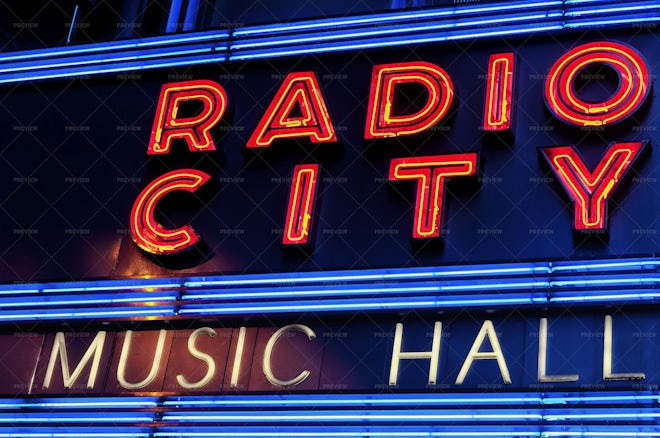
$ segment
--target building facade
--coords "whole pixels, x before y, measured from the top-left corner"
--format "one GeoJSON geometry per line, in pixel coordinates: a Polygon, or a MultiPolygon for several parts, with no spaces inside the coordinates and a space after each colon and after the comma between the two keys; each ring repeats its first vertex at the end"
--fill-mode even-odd
{"type": "Polygon", "coordinates": [[[0,56],[2,167],[0,282],[0,436],[428,437],[433,436],[659,436],[658,247],[658,124],[660,109],[654,87],[660,64],[657,1],[567,0],[469,1],[256,2],[128,0],[121,2],[59,2],[3,6],[4,51],[0,56]]]}

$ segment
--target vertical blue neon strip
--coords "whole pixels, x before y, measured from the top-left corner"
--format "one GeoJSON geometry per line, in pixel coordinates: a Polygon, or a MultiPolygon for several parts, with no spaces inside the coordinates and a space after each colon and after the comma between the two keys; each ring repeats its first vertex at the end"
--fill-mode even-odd
{"type": "Polygon", "coordinates": [[[71,23],[67,37],[66,43],[69,44],[71,41],[72,32],[75,24],[79,7],[76,3],[75,7],[71,23]]]}
{"type": "Polygon", "coordinates": [[[170,10],[166,27],[166,33],[171,33],[176,31],[180,16],[182,3],[182,0],[172,0],[172,4],[170,10]]]}
{"type": "Polygon", "coordinates": [[[188,3],[185,17],[183,27],[183,31],[190,31],[195,29],[198,14],[199,4],[199,0],[189,0],[188,3]]]}

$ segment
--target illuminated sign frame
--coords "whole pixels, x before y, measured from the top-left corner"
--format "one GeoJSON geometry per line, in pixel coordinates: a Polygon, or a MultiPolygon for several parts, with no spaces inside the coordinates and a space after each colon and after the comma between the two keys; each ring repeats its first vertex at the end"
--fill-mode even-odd
{"type": "MultiPolygon", "coordinates": [[[[223,396],[203,397],[190,396],[2,399],[3,420],[21,425],[24,436],[63,436],[75,429],[87,436],[152,436],[151,423],[156,421],[159,429],[153,436],[270,436],[275,428],[283,436],[361,436],[369,434],[397,437],[404,435],[444,436],[449,433],[501,436],[641,436],[660,432],[647,420],[658,415],[648,405],[659,400],[655,390],[592,393],[541,392],[494,394],[474,393],[452,394],[356,394],[223,396]],[[280,426],[254,415],[254,406],[262,407],[279,420],[287,415],[299,422],[294,426],[280,426]],[[502,410],[484,419],[475,409],[475,405],[502,410]],[[235,421],[240,418],[241,426],[210,426],[209,421],[235,421]],[[411,406],[430,406],[428,411],[411,418],[411,406]],[[100,426],[111,411],[113,427],[100,426]],[[323,413],[328,415],[326,424],[314,424],[323,413]],[[57,419],[60,423],[44,425],[42,418],[57,419]],[[471,418],[457,425],[456,416],[471,418]],[[358,425],[351,418],[359,417],[362,424],[358,425]]],[[[32,58],[4,67],[0,82],[8,82],[135,69],[135,59],[141,68],[202,64],[230,59],[253,59],[445,40],[443,10],[430,10],[345,18],[347,27],[323,40],[306,29],[335,30],[336,20],[298,23],[304,33],[291,35],[281,26],[249,26],[227,33],[169,35],[162,42],[174,45],[157,51],[141,41],[130,54],[116,51],[114,46],[136,44],[129,41],[91,47],[64,47],[40,65],[23,68],[32,58]],[[356,24],[360,21],[372,23],[390,23],[400,28],[381,27],[406,34],[406,27],[415,32],[388,41],[386,32],[356,24]],[[204,36],[209,43],[202,48],[176,48],[177,40],[202,41],[204,36]],[[418,32],[417,16],[427,17],[426,32],[418,32]],[[346,42],[347,31],[359,37],[346,42]],[[80,59],[76,52],[94,54],[80,59]],[[372,40],[363,36],[379,34],[372,40]]],[[[337,278],[343,299],[330,302],[306,301],[310,309],[334,312],[352,310],[426,308],[465,306],[471,307],[574,303],[654,303],[658,295],[653,290],[637,289],[641,275],[651,281],[656,260],[633,258],[624,260],[528,263],[509,266],[454,267],[454,275],[465,269],[479,277],[506,272],[498,281],[457,283],[431,296],[421,290],[410,296],[359,301],[361,282],[417,278],[421,273],[435,279],[447,272],[421,272],[415,269],[347,272],[345,278],[337,278]],[[484,285],[503,294],[476,295],[469,290],[484,285]],[[607,290],[580,289],[579,283],[608,285],[607,290]],[[523,271],[525,282],[514,280],[523,271]],[[562,271],[570,276],[556,278],[562,271]]],[[[216,285],[213,295],[232,294],[220,285],[249,284],[254,288],[268,284],[267,290],[252,290],[250,294],[280,293],[290,301],[277,304],[265,297],[258,302],[245,301],[230,310],[246,316],[259,312],[280,314],[305,311],[299,296],[290,297],[285,289],[272,290],[271,285],[291,281],[291,274],[282,276],[188,277],[31,285],[0,285],[8,310],[2,312],[3,320],[20,321],[76,319],[99,321],[130,319],[179,318],[179,310],[190,310],[189,315],[224,315],[224,307],[216,301],[190,298],[195,294],[202,296],[216,285]],[[190,299],[184,303],[180,291],[190,299]]],[[[456,29],[450,39],[468,39],[592,26],[606,26],[657,21],[657,5],[643,4],[651,13],[622,16],[642,4],[636,1],[623,6],[594,2],[547,2],[525,1],[496,8],[487,5],[463,8],[449,24],[456,29]],[[488,27],[495,19],[483,16],[476,20],[471,14],[500,9],[502,14],[512,14],[496,30],[488,27]],[[544,27],[537,24],[539,16],[548,21],[544,27]]],[[[297,273],[294,280],[310,285],[314,276],[297,273]]],[[[320,286],[313,297],[333,300],[332,294],[322,295],[320,286]]],[[[380,293],[383,284],[362,285],[380,293]]],[[[336,277],[335,273],[324,272],[321,277],[336,277]]],[[[4,54],[2,60],[17,55],[4,54]]]]}

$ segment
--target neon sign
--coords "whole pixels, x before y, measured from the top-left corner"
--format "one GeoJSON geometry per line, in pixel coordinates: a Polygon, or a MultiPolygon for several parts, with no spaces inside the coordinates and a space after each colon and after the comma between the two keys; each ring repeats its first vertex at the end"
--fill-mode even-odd
{"type": "Polygon", "coordinates": [[[640,54],[630,47],[619,43],[609,42],[598,42],[585,44],[570,50],[553,65],[547,78],[545,86],[545,96],[549,109],[563,122],[577,126],[599,126],[621,122],[633,114],[639,108],[649,95],[649,76],[646,64],[640,54]],[[574,86],[577,73],[594,64],[604,65],[615,70],[619,78],[619,87],[613,95],[603,102],[586,102],[577,95],[574,86]]]}
{"type": "Polygon", "coordinates": [[[507,389],[554,388],[551,384],[561,384],[560,388],[576,389],[585,384],[615,387],[658,384],[660,377],[654,370],[655,338],[634,339],[641,327],[653,331],[655,319],[653,313],[638,309],[616,314],[578,314],[532,317],[515,313],[502,317],[481,318],[468,316],[447,318],[427,314],[401,320],[394,318],[384,323],[357,317],[347,323],[325,320],[302,321],[279,326],[204,326],[194,329],[176,329],[79,332],[63,331],[35,334],[28,340],[18,334],[0,334],[0,345],[13,352],[0,359],[0,365],[10,372],[0,388],[0,395],[18,395],[30,387],[30,394],[42,396],[57,394],[137,394],[141,393],[210,394],[244,392],[363,390],[434,389],[439,390],[480,388],[507,389]],[[594,324],[589,337],[576,346],[564,341],[578,327],[587,327],[594,324]],[[355,361],[356,348],[365,340],[370,344],[369,354],[355,361]],[[635,329],[625,322],[629,317],[637,322],[635,329]],[[622,342],[635,344],[625,349],[616,345],[622,342]],[[25,358],[21,363],[11,359],[16,355],[25,358]],[[625,353],[631,351],[648,353],[637,356],[625,353]]]}
{"type": "Polygon", "coordinates": [[[416,134],[425,131],[439,122],[447,113],[453,100],[454,94],[453,84],[447,72],[438,66],[425,62],[411,62],[405,63],[378,65],[374,67],[371,83],[371,87],[365,134],[365,139],[372,139],[416,134]],[[416,83],[422,85],[428,94],[426,101],[422,108],[413,114],[399,115],[393,114],[396,87],[406,83],[416,83]]]}
{"type": "MultiPolygon", "coordinates": [[[[634,48],[620,43],[603,41],[583,44],[568,51],[550,66],[544,89],[544,100],[553,117],[562,124],[581,127],[605,127],[622,122],[639,110],[650,94],[651,85],[647,64],[634,48]],[[575,90],[579,74],[595,66],[604,66],[616,71],[619,83],[615,92],[604,100],[588,101],[575,90]]],[[[429,62],[413,61],[375,65],[372,70],[363,138],[377,144],[380,140],[406,137],[410,142],[447,120],[457,93],[448,70],[429,62]],[[413,110],[397,102],[400,89],[415,85],[419,90],[413,110]]],[[[595,166],[588,166],[574,147],[539,145],[539,154],[547,163],[574,205],[574,230],[580,232],[607,231],[608,205],[612,195],[618,192],[632,165],[639,162],[648,142],[616,139],[595,166]]],[[[293,141],[301,144],[340,143],[321,85],[314,71],[290,72],[284,79],[245,144],[246,149],[261,150],[279,142],[293,141]]],[[[183,139],[190,152],[205,152],[217,149],[209,132],[221,119],[227,107],[228,97],[221,85],[207,79],[165,84],[162,88],[147,154],[168,154],[174,139],[183,139]],[[196,114],[182,115],[181,108],[188,100],[202,107],[196,114]]],[[[477,176],[479,151],[427,156],[404,156],[391,159],[389,169],[382,169],[395,187],[406,181],[416,182],[412,239],[419,242],[444,237],[443,216],[446,200],[445,179],[477,176]]],[[[201,238],[188,226],[167,230],[153,218],[160,199],[173,191],[193,192],[213,176],[194,169],[181,169],[154,179],[138,196],[131,213],[131,236],[139,247],[152,254],[175,254],[193,247],[201,238]]],[[[320,180],[321,162],[294,165],[288,200],[282,200],[284,215],[282,245],[286,247],[309,246],[313,238],[316,197],[320,180]]],[[[513,131],[516,53],[493,53],[488,60],[481,130],[495,135],[513,131]]]]}
{"type": "Polygon", "coordinates": [[[597,231],[605,231],[607,227],[607,211],[608,199],[615,191],[621,183],[626,173],[641,154],[645,146],[644,142],[633,142],[631,143],[614,143],[607,150],[593,172],[589,171],[583,161],[573,147],[552,147],[540,149],[541,153],[557,177],[575,205],[574,229],[580,231],[592,230],[597,231]]]}
{"type": "Polygon", "coordinates": [[[146,251],[156,254],[167,254],[176,253],[192,247],[199,241],[199,237],[190,226],[184,226],[177,229],[167,229],[155,220],[155,210],[158,203],[165,195],[175,191],[195,192],[199,187],[209,180],[211,176],[195,169],[183,169],[169,172],[153,181],[140,193],[133,207],[131,214],[131,233],[136,244],[146,251]]]}
{"type": "Polygon", "coordinates": [[[269,147],[275,139],[307,137],[314,143],[335,142],[337,138],[325,103],[322,97],[319,84],[313,72],[302,72],[298,73],[291,73],[287,76],[246,145],[249,148],[256,148],[269,147]],[[301,111],[301,116],[291,115],[295,106],[301,111]]]}
{"type": "Polygon", "coordinates": [[[484,111],[484,122],[483,127],[484,131],[506,131],[512,129],[512,101],[514,74],[514,54],[510,52],[506,53],[490,55],[488,70],[487,81],[487,87],[484,111]]]}
{"type": "Polygon", "coordinates": [[[417,182],[416,192],[415,217],[413,233],[413,238],[435,238],[440,236],[442,219],[445,178],[475,176],[477,169],[477,153],[459,154],[396,159],[391,161],[389,176],[389,181],[397,181],[412,180],[417,182]]]}
{"type": "Polygon", "coordinates": [[[215,146],[209,132],[221,119],[226,109],[227,103],[227,96],[222,86],[212,81],[206,80],[195,80],[186,82],[165,84],[162,88],[157,107],[157,113],[155,118],[147,153],[152,154],[165,154],[169,153],[171,143],[174,138],[183,138],[192,152],[215,150],[215,146]],[[180,117],[179,114],[182,104],[191,101],[201,102],[204,108],[197,115],[188,117],[180,117]]]}
{"type": "Polygon", "coordinates": [[[317,189],[317,184],[319,176],[319,164],[295,165],[292,185],[287,208],[286,219],[283,240],[283,244],[288,245],[303,245],[309,243],[311,230],[313,221],[315,197],[317,189]]]}

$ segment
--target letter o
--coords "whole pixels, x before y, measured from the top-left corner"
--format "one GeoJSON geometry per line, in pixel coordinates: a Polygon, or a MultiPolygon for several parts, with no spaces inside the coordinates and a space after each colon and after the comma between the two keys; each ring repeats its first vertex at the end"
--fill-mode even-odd
{"type": "Polygon", "coordinates": [[[617,123],[627,118],[639,108],[648,96],[650,91],[648,68],[641,55],[634,49],[621,43],[609,42],[595,42],[579,46],[566,53],[553,64],[545,83],[545,98],[547,106],[554,115],[565,123],[576,126],[601,126],[617,123]],[[594,64],[600,64],[613,68],[619,78],[619,86],[615,93],[603,102],[586,102],[578,97],[574,87],[575,78],[579,72],[594,64]]]}

